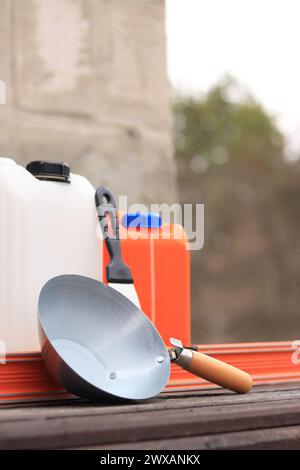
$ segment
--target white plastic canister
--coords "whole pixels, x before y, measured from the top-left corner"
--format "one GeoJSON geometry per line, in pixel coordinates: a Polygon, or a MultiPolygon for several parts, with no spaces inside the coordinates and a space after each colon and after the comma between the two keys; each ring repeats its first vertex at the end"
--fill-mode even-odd
{"type": "Polygon", "coordinates": [[[5,345],[7,353],[15,353],[36,351],[40,350],[37,321],[37,302],[40,291],[45,282],[56,275],[65,274],[78,274],[102,280],[102,245],[97,237],[97,219],[94,200],[95,190],[86,178],[71,173],[69,182],[59,176],[52,178],[44,175],[43,179],[38,179],[41,175],[35,176],[12,160],[7,158],[0,158],[0,333],[0,339],[5,345]]]}

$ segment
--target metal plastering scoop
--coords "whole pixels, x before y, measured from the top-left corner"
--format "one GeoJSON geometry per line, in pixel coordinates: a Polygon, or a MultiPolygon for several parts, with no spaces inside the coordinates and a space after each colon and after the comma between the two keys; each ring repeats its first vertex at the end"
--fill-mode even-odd
{"type": "Polygon", "coordinates": [[[142,311],[120,293],[98,281],[86,277],[74,275],[63,275],[54,278],[47,282],[40,293],[39,302],[39,323],[42,352],[45,363],[52,377],[67,390],[77,396],[95,400],[111,399],[141,400],[155,396],[164,388],[168,381],[170,372],[170,361],[168,351],[155,327],[142,311]]]}

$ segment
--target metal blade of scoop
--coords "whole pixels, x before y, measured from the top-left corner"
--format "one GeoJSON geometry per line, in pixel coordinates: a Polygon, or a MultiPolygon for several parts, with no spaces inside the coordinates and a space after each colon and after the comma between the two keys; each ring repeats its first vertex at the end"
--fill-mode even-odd
{"type": "Polygon", "coordinates": [[[107,284],[112,288],[119,292],[119,293],[123,295],[135,305],[140,309],[141,309],[141,307],[137,293],[134,284],[111,283],[107,284]]]}

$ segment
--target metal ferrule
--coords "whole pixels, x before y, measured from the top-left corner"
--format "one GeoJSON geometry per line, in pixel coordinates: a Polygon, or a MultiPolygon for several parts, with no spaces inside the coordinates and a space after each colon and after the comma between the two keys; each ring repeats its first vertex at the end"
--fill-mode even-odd
{"type": "Polygon", "coordinates": [[[184,368],[188,367],[192,360],[193,355],[193,351],[189,349],[182,349],[182,351],[174,362],[184,368]]]}

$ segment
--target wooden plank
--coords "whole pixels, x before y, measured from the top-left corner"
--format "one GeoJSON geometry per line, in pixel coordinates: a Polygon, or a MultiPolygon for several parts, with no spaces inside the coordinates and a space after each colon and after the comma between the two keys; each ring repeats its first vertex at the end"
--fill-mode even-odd
{"type": "Polygon", "coordinates": [[[220,406],[224,407],[239,404],[252,404],[262,402],[275,402],[285,400],[293,400],[300,397],[299,384],[298,387],[287,390],[280,390],[280,387],[275,393],[270,387],[263,390],[254,391],[246,395],[236,395],[230,392],[225,392],[212,395],[202,391],[195,395],[180,394],[176,396],[162,396],[145,403],[136,404],[110,405],[112,404],[101,405],[80,400],[76,402],[65,402],[64,406],[50,403],[46,406],[42,404],[34,407],[17,407],[4,409],[0,410],[0,423],[12,421],[16,421],[21,418],[23,420],[38,420],[44,417],[50,418],[61,417],[73,417],[78,416],[85,417],[89,416],[93,417],[118,414],[171,410],[175,411],[194,408],[205,408],[215,406],[220,406]]]}
{"type": "Polygon", "coordinates": [[[232,434],[232,440],[245,435],[245,441],[237,439],[239,446],[247,442],[246,437],[255,445],[256,433],[260,431],[267,436],[269,431],[271,436],[273,429],[282,429],[282,441],[278,431],[274,438],[283,443],[284,435],[290,444],[293,435],[283,431],[288,426],[297,430],[300,425],[300,383],[289,385],[285,384],[257,387],[249,395],[236,395],[225,390],[217,389],[209,392],[202,390],[177,393],[165,393],[147,403],[131,404],[100,405],[82,400],[70,401],[60,405],[52,402],[48,404],[42,403],[31,406],[16,406],[0,410],[0,449],[59,448],[90,446],[96,446],[100,448],[114,448],[118,446],[132,448],[145,445],[169,445],[173,444],[185,446],[188,439],[195,447],[210,445],[218,447],[219,438],[226,434],[228,439],[223,446],[230,446],[230,434],[232,434]]]}
{"type": "Polygon", "coordinates": [[[272,401],[253,404],[239,403],[226,407],[222,405],[181,409],[158,410],[111,414],[103,416],[50,416],[32,420],[20,418],[16,421],[5,421],[1,423],[0,448],[4,449],[21,448],[48,448],[71,447],[89,445],[101,445],[146,440],[174,438],[188,436],[197,436],[285,426],[300,425],[300,398],[276,401],[276,407],[272,401]]]}
{"type": "MultiPolygon", "coordinates": [[[[10,402],[4,403],[0,403],[0,417],[3,410],[9,409],[10,410],[24,410],[25,413],[28,409],[32,410],[38,408],[43,408],[48,409],[52,407],[58,407],[65,406],[63,407],[73,406],[77,407],[83,404],[86,406],[90,403],[86,400],[75,398],[60,398],[58,396],[56,400],[50,399],[42,399],[31,401],[10,402]]],[[[173,398],[202,397],[225,396],[229,395],[232,396],[232,393],[217,387],[209,390],[201,388],[195,389],[182,389],[174,391],[170,390],[163,392],[156,398],[150,400],[151,402],[161,398],[173,398]]],[[[300,389],[300,382],[290,383],[282,383],[272,384],[256,385],[251,393],[251,397],[254,397],[258,394],[273,391],[288,391],[296,389],[300,389]]],[[[97,405],[93,404],[92,406],[100,406],[99,402],[97,405]]]]}
{"type": "MultiPolygon", "coordinates": [[[[171,390],[165,391],[160,394],[160,396],[171,396],[175,394],[179,397],[183,397],[187,394],[189,395],[200,394],[212,396],[210,395],[215,394],[226,394],[228,390],[225,390],[216,386],[216,388],[212,389],[206,389],[200,388],[190,389],[190,388],[178,390],[175,392],[171,390]]],[[[294,382],[286,383],[287,382],[269,383],[254,385],[251,393],[263,393],[270,390],[274,391],[283,390],[300,389],[300,381],[294,382]]]]}
{"type": "Polygon", "coordinates": [[[285,450],[300,450],[300,426],[289,426],[285,427],[258,430],[242,431],[233,433],[213,434],[206,436],[196,436],[182,437],[171,439],[164,439],[117,444],[111,444],[103,446],[95,446],[80,448],[83,450],[159,450],[220,450],[276,450],[280,449],[285,450]]]}

